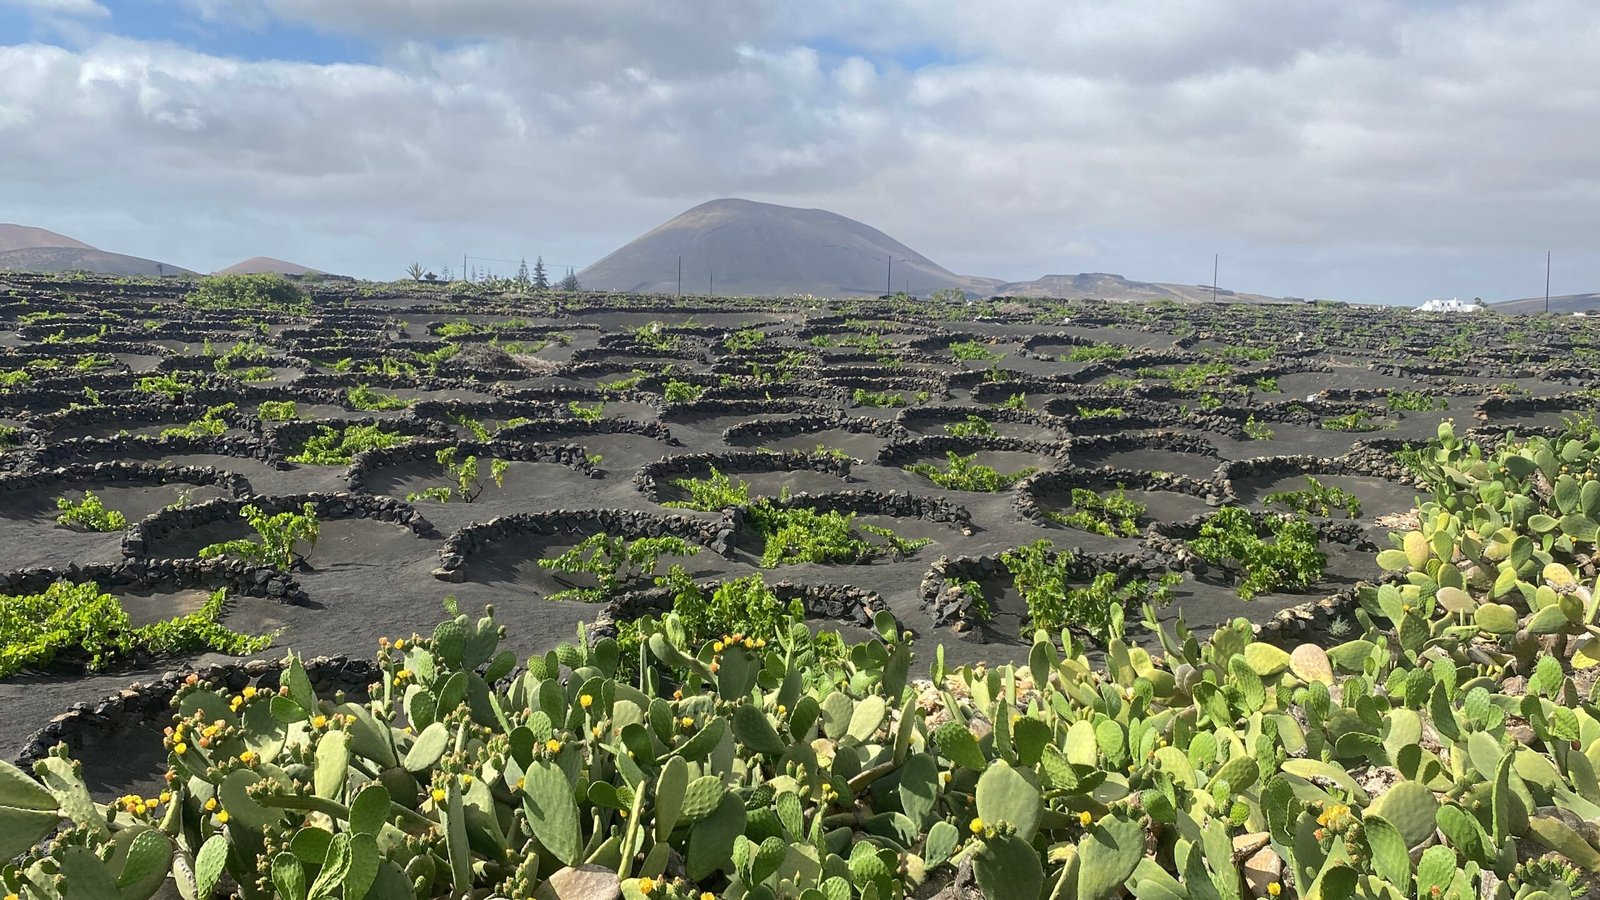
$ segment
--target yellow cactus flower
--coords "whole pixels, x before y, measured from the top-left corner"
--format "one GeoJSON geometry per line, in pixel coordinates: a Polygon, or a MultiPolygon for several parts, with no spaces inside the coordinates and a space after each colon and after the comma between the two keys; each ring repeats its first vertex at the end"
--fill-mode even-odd
{"type": "Polygon", "coordinates": [[[254,697],[258,690],[253,686],[246,686],[241,693],[244,698],[249,699],[254,697]]]}
{"type": "Polygon", "coordinates": [[[686,729],[692,727],[694,723],[693,717],[685,716],[680,719],[680,726],[686,729]]]}
{"type": "Polygon", "coordinates": [[[638,890],[644,895],[648,895],[654,892],[656,888],[656,882],[651,877],[641,877],[637,883],[638,890]]]}
{"type": "Polygon", "coordinates": [[[164,804],[170,802],[171,798],[171,795],[170,791],[162,791],[158,798],[160,802],[164,804]]]}
{"type": "Polygon", "coordinates": [[[204,804],[204,809],[208,812],[215,812],[218,808],[218,803],[217,799],[213,797],[206,800],[204,804]]]}
{"type": "Polygon", "coordinates": [[[251,764],[256,761],[257,756],[254,751],[246,750],[238,755],[239,761],[247,765],[251,764]]]}
{"type": "Polygon", "coordinates": [[[174,745],[174,752],[179,755],[183,755],[187,753],[188,747],[186,743],[181,740],[174,745]]]}
{"type": "Polygon", "coordinates": [[[1274,882],[1269,885],[1267,890],[1270,897],[1278,897],[1282,891],[1282,885],[1278,882],[1274,882]]]}
{"type": "Polygon", "coordinates": [[[593,706],[594,699],[591,695],[585,694],[580,696],[579,701],[581,707],[587,710],[593,706]]]}
{"type": "Polygon", "coordinates": [[[404,650],[406,646],[406,641],[403,639],[396,639],[394,643],[395,650],[404,650]]]}
{"type": "Polygon", "coordinates": [[[553,738],[546,742],[546,749],[551,753],[558,753],[562,748],[562,742],[553,738]]]}
{"type": "Polygon", "coordinates": [[[980,818],[974,817],[969,824],[969,830],[974,834],[981,834],[984,828],[984,824],[980,818]]]}
{"type": "Polygon", "coordinates": [[[327,717],[324,715],[316,715],[311,721],[312,727],[315,729],[322,729],[327,727],[328,721],[327,717]]]}
{"type": "Polygon", "coordinates": [[[715,653],[720,653],[724,651],[725,645],[722,641],[717,641],[713,643],[713,649],[715,653]]]}
{"type": "Polygon", "coordinates": [[[444,803],[447,797],[447,792],[441,788],[434,788],[431,792],[431,797],[435,803],[444,803]]]}
{"type": "Polygon", "coordinates": [[[1085,827],[1087,827],[1093,823],[1093,814],[1086,810],[1080,812],[1079,817],[1080,824],[1085,827]]]}
{"type": "Polygon", "coordinates": [[[229,820],[229,814],[225,809],[216,813],[215,818],[219,824],[226,824],[229,820]]]}

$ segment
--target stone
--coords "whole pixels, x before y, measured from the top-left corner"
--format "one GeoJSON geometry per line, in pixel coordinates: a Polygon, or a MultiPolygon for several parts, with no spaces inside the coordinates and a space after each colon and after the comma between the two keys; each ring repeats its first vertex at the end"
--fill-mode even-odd
{"type": "Polygon", "coordinates": [[[464,582],[466,577],[464,569],[460,568],[452,569],[441,567],[433,570],[430,574],[438,580],[451,583],[459,583],[464,582]]]}
{"type": "Polygon", "coordinates": [[[1270,885],[1281,882],[1284,862],[1270,846],[1265,846],[1246,858],[1242,865],[1242,872],[1248,889],[1253,897],[1262,898],[1270,896],[1270,885]]]}

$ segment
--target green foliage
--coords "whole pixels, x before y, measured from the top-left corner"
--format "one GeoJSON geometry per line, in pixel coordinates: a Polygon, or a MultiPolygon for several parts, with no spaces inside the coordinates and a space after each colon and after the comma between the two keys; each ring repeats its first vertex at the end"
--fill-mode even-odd
{"type": "Polygon", "coordinates": [[[820,512],[807,508],[778,508],[765,501],[749,507],[747,514],[749,521],[765,540],[761,564],[766,567],[807,563],[830,564],[856,564],[886,555],[898,558],[910,555],[932,542],[926,539],[905,539],[890,529],[856,522],[856,514],[833,511],[820,512]],[[869,535],[881,539],[884,543],[875,543],[866,539],[869,535]]]}
{"type": "Polygon", "coordinates": [[[1069,551],[1056,551],[1051,541],[1043,539],[1008,551],[1001,556],[1001,562],[1012,576],[1015,588],[1027,604],[1030,624],[1034,629],[1059,630],[1070,626],[1086,633],[1102,643],[1121,638],[1124,627],[1125,610],[1149,603],[1163,605],[1171,600],[1171,590],[1180,576],[1169,575],[1154,583],[1135,579],[1120,584],[1117,572],[1100,573],[1087,585],[1074,586],[1070,570],[1074,557],[1069,551]]]}
{"type": "Polygon", "coordinates": [[[1127,499],[1124,488],[1120,485],[1112,495],[1103,497],[1091,490],[1076,487],[1070,491],[1072,513],[1046,512],[1046,518],[1061,525],[1072,527],[1109,537],[1131,537],[1138,534],[1138,520],[1146,511],[1146,505],[1127,499]]]}
{"type": "Polygon", "coordinates": [[[707,478],[681,478],[672,480],[673,486],[689,493],[690,499],[682,501],[671,501],[661,504],[667,507],[692,509],[704,511],[714,511],[746,505],[749,501],[750,485],[741,479],[731,479],[713,466],[707,478]]]}
{"type": "Polygon", "coordinates": [[[1005,402],[1001,404],[1002,408],[1026,411],[1030,409],[1027,402],[1025,393],[1018,393],[1010,395],[1005,402]]]}
{"type": "Polygon", "coordinates": [[[1234,374],[1235,370],[1233,366],[1225,362],[1214,362],[1210,363],[1199,363],[1181,367],[1167,367],[1163,368],[1147,367],[1138,369],[1136,373],[1143,378],[1166,380],[1175,388],[1181,390],[1199,390],[1205,388],[1213,380],[1223,381],[1234,374]]]}
{"type": "Polygon", "coordinates": [[[1263,593],[1306,590],[1321,579],[1328,559],[1318,550],[1315,529],[1303,518],[1256,517],[1241,507],[1227,507],[1209,516],[1201,526],[1199,536],[1188,543],[1190,550],[1211,563],[1233,570],[1238,576],[1236,591],[1241,598],[1247,600],[1263,593]]]}
{"type": "Polygon", "coordinates": [[[666,326],[659,322],[652,322],[631,330],[636,342],[645,348],[659,352],[675,352],[681,345],[683,339],[679,336],[666,331],[666,326]]]}
{"type": "Polygon", "coordinates": [[[567,409],[572,416],[583,422],[590,423],[598,422],[603,418],[605,405],[603,401],[590,405],[586,405],[575,400],[567,402],[567,409]]]}
{"type": "Polygon", "coordinates": [[[1252,412],[1242,426],[1243,433],[1251,440],[1272,440],[1275,434],[1274,430],[1265,423],[1258,420],[1252,412]]]}
{"type": "Polygon", "coordinates": [[[13,449],[21,445],[21,429],[14,426],[8,426],[0,425],[0,452],[2,452],[13,449]]]}
{"type": "Polygon", "coordinates": [[[1388,409],[1394,411],[1431,411],[1448,409],[1449,403],[1445,397],[1436,397],[1417,391],[1391,391],[1386,397],[1386,404],[1388,409]]]}
{"type": "Polygon", "coordinates": [[[411,402],[392,395],[386,395],[374,390],[364,383],[347,390],[347,401],[353,409],[364,411],[390,411],[408,408],[411,402]]]}
{"type": "Polygon", "coordinates": [[[1071,362],[1092,362],[1124,359],[1131,355],[1132,349],[1127,346],[1103,342],[1086,345],[1075,346],[1067,353],[1059,357],[1060,361],[1071,362]]]}
{"type": "Polygon", "coordinates": [[[135,381],[135,391],[146,393],[158,393],[163,394],[174,400],[195,389],[195,385],[172,374],[162,374],[142,377],[135,381]]]}
{"type": "Polygon", "coordinates": [[[204,279],[197,288],[184,297],[184,303],[191,308],[206,310],[236,310],[302,313],[309,310],[309,300],[296,285],[279,275],[267,274],[238,274],[213,276],[204,279]]]}
{"type": "Polygon", "coordinates": [[[1281,393],[1278,380],[1275,376],[1262,376],[1255,379],[1253,383],[1256,390],[1266,393],[1281,393]]]}
{"type": "Polygon", "coordinates": [[[996,492],[1004,490],[1036,471],[1032,466],[1013,473],[1001,473],[990,466],[976,463],[977,453],[963,455],[947,450],[947,465],[943,470],[930,463],[915,463],[904,467],[906,471],[922,475],[945,489],[984,492],[996,492]]]}
{"type": "Polygon", "coordinates": [[[200,419],[192,421],[181,427],[163,429],[159,436],[163,439],[175,437],[196,438],[215,437],[223,435],[231,426],[226,416],[236,410],[236,403],[229,402],[224,404],[208,407],[200,419]]]}
{"type": "Polygon", "coordinates": [[[444,503],[456,498],[469,504],[477,499],[492,481],[497,488],[503,486],[504,477],[510,463],[503,459],[491,459],[487,479],[480,474],[479,459],[475,454],[459,458],[459,447],[447,447],[436,452],[436,459],[452,479],[455,485],[429,488],[419,492],[408,493],[406,500],[413,503],[426,498],[444,503]]]}
{"type": "Polygon", "coordinates": [[[1089,407],[1077,406],[1077,413],[1079,418],[1088,420],[1104,418],[1123,418],[1126,414],[1124,408],[1119,406],[1097,407],[1089,407]]]}
{"type": "Polygon", "coordinates": [[[56,502],[57,508],[63,512],[56,519],[58,524],[79,527],[90,532],[114,532],[124,530],[127,526],[126,516],[122,512],[106,508],[100,498],[91,491],[85,491],[82,500],[76,503],[65,497],[58,498],[56,502]]]}
{"type": "Polygon", "coordinates": [[[960,361],[994,361],[1003,358],[1003,354],[998,353],[991,350],[978,341],[955,342],[951,343],[948,348],[955,360],[960,361]]]}
{"type": "Polygon", "coordinates": [[[767,335],[762,331],[755,328],[746,328],[734,332],[725,338],[723,342],[728,353],[743,353],[755,349],[765,341],[767,335]]]}
{"type": "Polygon", "coordinates": [[[576,600],[587,602],[601,602],[609,599],[627,584],[651,576],[663,556],[693,556],[702,549],[674,536],[647,537],[630,540],[601,532],[590,536],[558,557],[538,560],[539,567],[559,572],[588,574],[597,580],[597,586],[590,588],[572,588],[549,595],[546,599],[555,601],[576,600]]]}
{"type": "Polygon", "coordinates": [[[670,380],[663,386],[663,399],[669,403],[689,403],[698,400],[706,388],[678,380],[670,380]]]}
{"type": "MultiPolygon", "coordinates": [[[[270,357],[270,352],[268,348],[250,339],[246,339],[237,343],[226,352],[214,358],[213,366],[219,374],[239,376],[234,370],[242,364],[257,363],[270,357]]],[[[270,378],[271,369],[266,369],[270,378]]],[[[206,347],[210,349],[208,340],[206,347]]],[[[209,356],[214,354],[205,353],[209,356]]]]}
{"type": "MultiPolygon", "coordinates": [[[[457,355],[461,348],[459,344],[447,343],[431,351],[425,352],[415,352],[415,357],[433,376],[438,373],[439,367],[457,355]]],[[[396,373],[415,374],[417,368],[408,363],[392,361],[385,356],[382,374],[392,374],[396,373]],[[393,372],[389,369],[393,363],[393,372]]]]}
{"type": "Polygon", "coordinates": [[[630,375],[617,378],[611,381],[600,381],[597,386],[603,392],[611,393],[634,390],[648,377],[649,373],[641,369],[633,369],[630,375]]]}
{"type": "Polygon", "coordinates": [[[944,427],[945,433],[958,437],[992,437],[998,435],[998,431],[986,419],[978,415],[968,415],[963,422],[948,423],[944,427]]]}
{"type": "Polygon", "coordinates": [[[239,513],[258,536],[254,539],[236,539],[206,546],[198,554],[201,559],[229,557],[288,571],[312,552],[320,534],[320,523],[313,503],[305,502],[299,512],[293,510],[267,515],[253,504],[244,505],[239,513]]]}
{"type": "Polygon", "coordinates": [[[1281,505],[1298,514],[1331,517],[1336,510],[1343,511],[1349,519],[1361,518],[1362,503],[1355,495],[1340,488],[1326,485],[1312,476],[1306,476],[1307,487],[1303,490],[1274,492],[1265,496],[1262,501],[1266,505],[1281,505]]]}
{"type": "MultiPolygon", "coordinates": [[[[184,616],[135,627],[119,601],[92,582],[77,584],[59,580],[41,593],[26,595],[0,595],[0,679],[24,670],[45,668],[63,662],[95,671],[143,655],[165,656],[205,650],[240,656],[270,647],[271,636],[253,637],[230,630],[219,623],[226,604],[226,590],[216,590],[199,610],[184,616]]],[[[5,831],[6,807],[0,807],[0,833],[5,831]]]]}
{"type": "Polygon", "coordinates": [[[410,438],[402,434],[386,431],[376,424],[371,425],[320,426],[317,434],[308,438],[300,453],[287,457],[290,462],[314,465],[348,465],[356,454],[370,450],[391,448],[408,442],[410,438]]]}
{"type": "Polygon", "coordinates": [[[1239,345],[1230,345],[1220,349],[1217,354],[1224,359],[1235,361],[1264,361],[1270,359],[1275,352],[1273,348],[1267,347],[1254,347],[1239,345]]]}
{"type": "Polygon", "coordinates": [[[268,401],[260,402],[257,412],[258,418],[262,421],[292,421],[299,418],[295,401],[291,400],[281,401],[268,401]]]}
{"type": "Polygon", "coordinates": [[[1364,411],[1357,411],[1341,416],[1323,418],[1319,426],[1326,430],[1360,433],[1371,432],[1395,427],[1391,424],[1383,424],[1378,422],[1370,412],[1364,411]]]}
{"type": "Polygon", "coordinates": [[[856,388],[852,395],[852,401],[858,406],[881,408],[905,407],[908,401],[902,393],[889,391],[883,392],[869,391],[863,388],[856,388]]]}
{"type": "Polygon", "coordinates": [[[0,389],[7,391],[28,386],[33,380],[32,376],[26,369],[17,369],[8,371],[0,371],[0,389]]]}

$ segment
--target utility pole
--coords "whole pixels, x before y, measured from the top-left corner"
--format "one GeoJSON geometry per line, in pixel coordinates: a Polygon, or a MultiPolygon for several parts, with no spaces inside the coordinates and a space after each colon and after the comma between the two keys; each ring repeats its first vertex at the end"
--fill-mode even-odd
{"type": "Polygon", "coordinates": [[[709,273],[708,280],[708,296],[714,296],[714,269],[709,273]]]}
{"type": "Polygon", "coordinates": [[[468,280],[468,268],[467,270],[468,263],[468,254],[464,251],[461,272],[461,276],[463,280],[468,280]]]}
{"type": "Polygon", "coordinates": [[[1550,295],[1551,251],[1547,250],[1547,266],[1545,290],[1545,296],[1544,310],[1547,315],[1551,309],[1549,307],[1550,295]]]}
{"type": "Polygon", "coordinates": [[[1217,302],[1217,287],[1218,275],[1219,255],[1214,253],[1213,293],[1213,303],[1217,302]]]}
{"type": "Polygon", "coordinates": [[[888,296],[892,294],[892,256],[888,258],[888,270],[886,276],[886,285],[885,296],[888,296]]]}
{"type": "Polygon", "coordinates": [[[682,293],[682,258],[680,254],[678,257],[677,292],[677,296],[681,299],[682,293]]]}

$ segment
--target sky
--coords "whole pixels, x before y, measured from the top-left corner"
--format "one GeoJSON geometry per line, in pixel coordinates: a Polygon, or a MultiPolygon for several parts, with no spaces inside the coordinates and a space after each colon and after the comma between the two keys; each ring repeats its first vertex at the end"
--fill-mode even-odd
{"type": "Polygon", "coordinates": [[[1552,293],[1600,291],[1600,4],[1590,0],[878,0],[537,0],[0,0],[0,220],[48,228],[104,248],[208,271],[260,254],[359,277],[397,278],[411,261],[459,270],[464,253],[502,274],[539,255],[553,271],[580,268],[690,206],[721,196],[827,209],[871,224],[958,273],[1022,280],[1055,273],[1114,272],[1137,280],[1208,284],[1218,254],[1221,287],[1258,293],[1413,305],[1431,297],[1507,299],[1543,294],[1546,250],[1552,251],[1552,293]]]}

